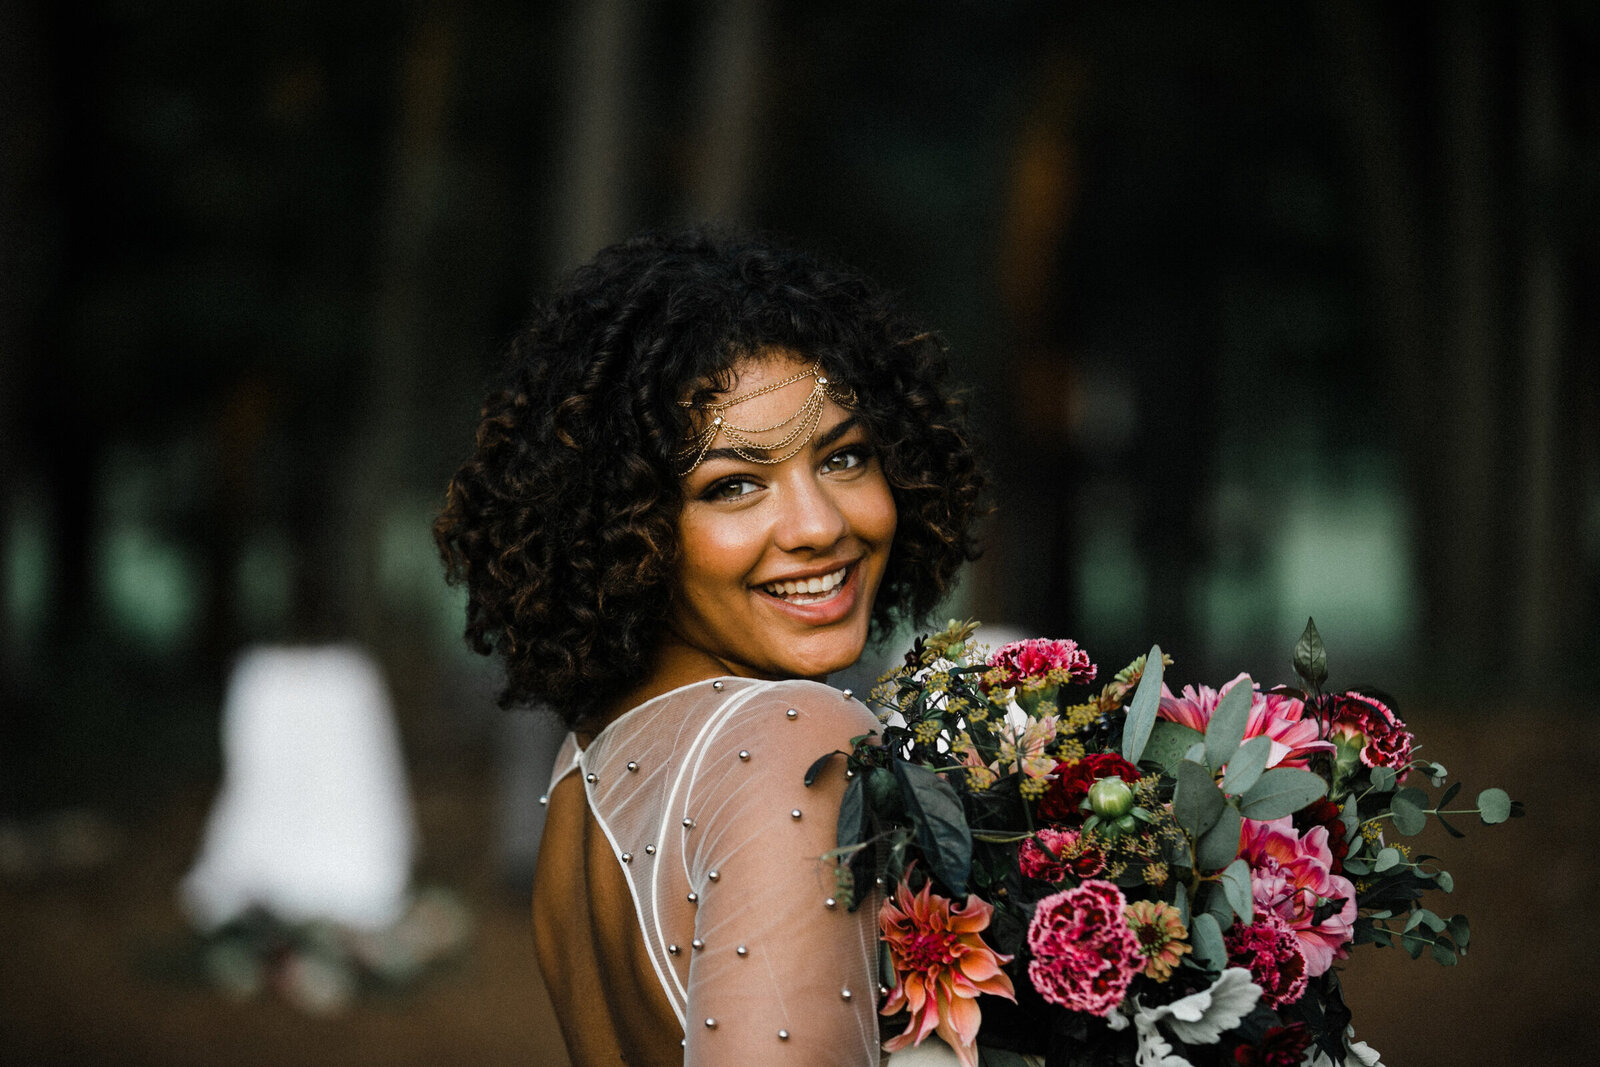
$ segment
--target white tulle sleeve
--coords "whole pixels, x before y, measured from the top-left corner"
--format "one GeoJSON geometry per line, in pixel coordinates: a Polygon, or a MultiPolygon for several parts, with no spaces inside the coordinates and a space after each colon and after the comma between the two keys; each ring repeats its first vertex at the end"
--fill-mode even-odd
{"type": "Polygon", "coordinates": [[[846,782],[843,758],[835,758],[810,788],[803,781],[808,767],[825,752],[848,749],[852,738],[877,730],[877,719],[860,703],[819,683],[725,679],[685,688],[648,703],[616,721],[577,758],[593,811],[608,837],[633,891],[639,925],[658,977],[684,1027],[685,1063],[699,1067],[777,1063],[862,1066],[879,1064],[876,964],[876,894],[869,894],[855,913],[837,900],[834,867],[821,857],[835,846],[838,809],[846,782]]]}

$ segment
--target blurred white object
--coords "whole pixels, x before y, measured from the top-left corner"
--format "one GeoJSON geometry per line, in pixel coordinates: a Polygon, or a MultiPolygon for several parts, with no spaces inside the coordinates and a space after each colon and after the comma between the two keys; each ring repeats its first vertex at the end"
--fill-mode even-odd
{"type": "Polygon", "coordinates": [[[262,906],[284,921],[327,920],[370,930],[399,921],[407,905],[414,840],[414,826],[397,731],[388,692],[373,658],[352,646],[256,647],[240,657],[230,680],[223,720],[224,780],[209,819],[199,859],[181,884],[180,894],[194,922],[203,929],[216,928],[252,906],[262,906]]]}

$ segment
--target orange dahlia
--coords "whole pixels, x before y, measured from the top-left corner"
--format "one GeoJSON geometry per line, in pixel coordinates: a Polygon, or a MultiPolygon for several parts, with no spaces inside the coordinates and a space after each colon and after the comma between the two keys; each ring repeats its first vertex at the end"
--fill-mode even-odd
{"type": "Polygon", "coordinates": [[[1000,968],[1013,957],[996,953],[983,942],[979,933],[989,926],[994,907],[973,894],[961,908],[953,907],[951,899],[932,893],[928,883],[913,896],[902,881],[894,895],[885,899],[879,917],[881,936],[889,948],[898,983],[880,1012],[888,1016],[907,1009],[912,1017],[906,1031],[884,1043],[890,1053],[919,1043],[934,1032],[957,1053],[965,1067],[977,1067],[975,1042],[982,1016],[975,997],[984,992],[1016,1000],[1011,980],[1000,968]]]}

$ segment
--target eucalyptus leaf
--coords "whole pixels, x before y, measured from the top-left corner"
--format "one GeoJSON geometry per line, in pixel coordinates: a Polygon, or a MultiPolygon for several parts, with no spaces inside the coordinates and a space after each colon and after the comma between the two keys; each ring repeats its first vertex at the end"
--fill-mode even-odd
{"type": "Polygon", "coordinates": [[[1217,971],[1228,961],[1220,927],[1215,917],[1208,913],[1202,913],[1194,916],[1190,928],[1190,939],[1195,960],[1208,970],[1217,971]]]}
{"type": "Polygon", "coordinates": [[[1321,777],[1311,772],[1294,768],[1277,767],[1265,771],[1254,785],[1241,797],[1240,810],[1246,817],[1260,821],[1268,821],[1293,814],[1326,794],[1327,784],[1321,777]]]}
{"type": "Polygon", "coordinates": [[[1452,939],[1460,949],[1464,950],[1470,941],[1470,932],[1467,916],[1459,914],[1451,917],[1447,924],[1447,929],[1452,939]]]}
{"type": "Polygon", "coordinates": [[[1440,797],[1437,805],[1440,809],[1447,807],[1451,803],[1462,788],[1462,783],[1458,781],[1452,784],[1440,797]]]}
{"type": "Polygon", "coordinates": [[[1372,789],[1377,792],[1389,792],[1394,789],[1397,778],[1396,772],[1391,768],[1384,766],[1372,768],[1369,777],[1372,789]]]}
{"type": "Polygon", "coordinates": [[[1372,868],[1367,862],[1356,857],[1351,856],[1346,858],[1343,864],[1344,872],[1348,874],[1363,875],[1372,873],[1372,868]]]}
{"type": "Polygon", "coordinates": [[[1225,803],[1215,823],[1196,843],[1196,863],[1201,870],[1214,870],[1224,868],[1231,864],[1238,855],[1242,822],[1239,809],[1225,803]]]}
{"type": "Polygon", "coordinates": [[[1314,693],[1319,693],[1321,686],[1328,678],[1327,656],[1325,647],[1313,619],[1308,617],[1307,625],[1295,647],[1293,662],[1294,670],[1308,685],[1314,693]]]}
{"type": "Polygon", "coordinates": [[[1440,965],[1451,966],[1458,964],[1457,954],[1447,945],[1441,942],[1435,942],[1431,947],[1432,956],[1440,965]]]}
{"type": "Polygon", "coordinates": [[[1173,904],[1177,910],[1180,923],[1186,927],[1190,926],[1190,913],[1189,898],[1186,886],[1179,881],[1176,886],[1173,904]]]}
{"type": "Polygon", "coordinates": [[[1372,868],[1375,873],[1380,873],[1393,868],[1402,862],[1402,857],[1399,851],[1391,847],[1381,849],[1372,868]]]}
{"type": "Polygon", "coordinates": [[[1260,777],[1271,754],[1271,739],[1265,736],[1258,736],[1243,742],[1228,762],[1221,784],[1222,792],[1232,795],[1240,795],[1248,791],[1260,777]]]}
{"type": "Polygon", "coordinates": [[[1199,744],[1203,752],[1203,735],[1192,727],[1169,720],[1162,719],[1155,722],[1142,756],[1144,763],[1157,765],[1165,774],[1175,777],[1178,765],[1193,746],[1199,744]]]}
{"type": "Polygon", "coordinates": [[[1241,675],[1220,699],[1207,726],[1205,734],[1207,765],[1215,772],[1231,759],[1242,741],[1246,730],[1254,694],[1254,685],[1248,675],[1241,675]]]}
{"type": "Polygon", "coordinates": [[[1454,888],[1453,877],[1447,870],[1440,870],[1435,877],[1435,881],[1438,887],[1445,893],[1452,893],[1454,888]]]}
{"type": "Polygon", "coordinates": [[[1395,793],[1391,800],[1391,810],[1394,824],[1398,832],[1407,836],[1412,836],[1422,832],[1426,825],[1426,816],[1421,805],[1426,802],[1426,797],[1420,790],[1408,787],[1395,793]]]}
{"type": "Polygon", "coordinates": [[[1512,803],[1508,794],[1501,788],[1489,788],[1478,794],[1478,804],[1482,821],[1486,824],[1495,824],[1506,821],[1511,815],[1512,803]]]}
{"type": "Polygon", "coordinates": [[[972,840],[959,796],[944,778],[922,766],[897,759],[891,761],[891,767],[900,783],[908,812],[915,826],[916,843],[934,876],[939,879],[952,896],[965,896],[971,866],[972,840]]]}
{"type": "Polygon", "coordinates": [[[1197,840],[1215,824],[1226,803],[1225,797],[1215,784],[1210,770],[1199,764],[1186,760],[1179,764],[1173,802],[1173,812],[1180,826],[1197,840]]]}
{"type": "Polygon", "coordinates": [[[1160,698],[1163,669],[1162,654],[1158,645],[1153,645],[1146,657],[1144,670],[1126,716],[1122,741],[1122,755],[1129,763],[1138,765],[1156,719],[1160,698]]]}
{"type": "Polygon", "coordinates": [[[1235,913],[1227,894],[1217,885],[1212,884],[1206,895],[1206,907],[1205,912],[1215,920],[1219,928],[1225,931],[1233,925],[1235,913]]]}
{"type": "Polygon", "coordinates": [[[857,775],[847,783],[841,802],[837,825],[837,846],[848,847],[860,844],[865,838],[864,828],[865,798],[864,784],[867,776],[857,775]]]}
{"type": "Polygon", "coordinates": [[[1231,907],[1242,923],[1247,924],[1253,922],[1253,896],[1249,864],[1244,859],[1236,859],[1223,870],[1220,881],[1223,892],[1226,896],[1231,907]]]}

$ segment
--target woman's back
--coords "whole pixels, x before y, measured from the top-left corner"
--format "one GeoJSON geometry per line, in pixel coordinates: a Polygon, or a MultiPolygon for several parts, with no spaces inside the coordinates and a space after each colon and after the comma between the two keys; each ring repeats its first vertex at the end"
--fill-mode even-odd
{"type": "Polygon", "coordinates": [[[843,759],[835,760],[809,789],[802,780],[814,759],[877,727],[876,719],[859,703],[815,682],[766,682],[731,677],[692,683],[648,701],[614,721],[580,754],[569,747],[557,769],[535,885],[535,936],[541,965],[574,1063],[877,1063],[875,898],[852,914],[835,901],[834,867],[820,857],[833,847],[837,813],[844,786],[843,759]]]}

